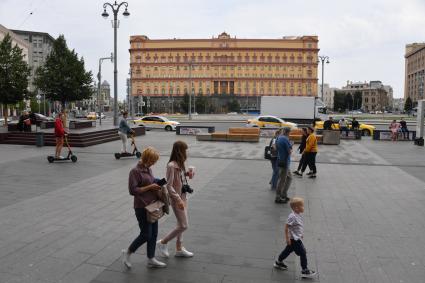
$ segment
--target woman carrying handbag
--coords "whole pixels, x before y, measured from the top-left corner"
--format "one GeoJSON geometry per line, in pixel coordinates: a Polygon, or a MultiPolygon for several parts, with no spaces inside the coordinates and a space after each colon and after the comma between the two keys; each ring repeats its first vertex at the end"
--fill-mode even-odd
{"type": "Polygon", "coordinates": [[[135,213],[140,229],[140,233],[136,239],[131,244],[127,250],[122,250],[122,262],[126,267],[131,268],[130,256],[141,246],[145,243],[147,243],[147,256],[148,258],[147,267],[158,268],[166,267],[166,264],[157,260],[155,256],[156,243],[158,231],[158,222],[156,218],[152,224],[153,219],[149,215],[149,211],[145,208],[150,205],[158,202],[162,199],[161,186],[157,184],[152,172],[151,167],[156,163],[159,158],[158,152],[153,147],[147,147],[142,153],[141,159],[138,163],[136,167],[131,170],[129,176],[129,191],[130,195],[134,196],[134,207],[135,213]]]}
{"type": "Polygon", "coordinates": [[[167,171],[166,175],[167,181],[167,188],[170,198],[171,206],[177,219],[177,227],[166,236],[157,242],[159,252],[161,257],[169,258],[168,246],[168,242],[175,238],[176,238],[176,250],[175,257],[193,257],[194,254],[185,249],[183,245],[183,232],[187,230],[188,226],[188,216],[187,212],[188,206],[187,197],[187,193],[192,193],[193,191],[187,183],[186,175],[191,179],[194,177],[194,169],[190,167],[188,172],[186,172],[185,162],[187,158],[187,152],[188,147],[186,143],[182,141],[178,141],[174,143],[169,162],[167,165],[167,171]]]}

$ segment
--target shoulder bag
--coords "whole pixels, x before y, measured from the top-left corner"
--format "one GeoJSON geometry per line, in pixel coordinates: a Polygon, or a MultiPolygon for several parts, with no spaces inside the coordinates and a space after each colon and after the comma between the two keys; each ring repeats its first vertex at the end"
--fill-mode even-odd
{"type": "Polygon", "coordinates": [[[157,200],[146,206],[145,208],[147,216],[147,220],[149,223],[153,223],[157,222],[160,218],[164,216],[164,210],[163,208],[165,204],[161,201],[157,200]]]}
{"type": "Polygon", "coordinates": [[[276,138],[272,138],[268,146],[265,146],[264,153],[264,158],[270,160],[272,159],[272,146],[273,140],[276,138]]]}

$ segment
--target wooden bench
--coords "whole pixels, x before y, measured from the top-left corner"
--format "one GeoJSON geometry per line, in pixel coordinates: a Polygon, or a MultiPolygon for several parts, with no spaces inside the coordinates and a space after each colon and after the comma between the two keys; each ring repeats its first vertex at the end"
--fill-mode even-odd
{"type": "Polygon", "coordinates": [[[197,135],[197,140],[200,141],[210,140],[213,141],[217,141],[240,142],[259,142],[260,136],[260,128],[229,128],[229,132],[216,132],[209,134],[205,134],[205,133],[197,135]]]}
{"type": "Polygon", "coordinates": [[[230,141],[239,141],[254,142],[258,142],[260,137],[260,129],[258,128],[229,128],[229,131],[227,135],[227,140],[230,141]]]}

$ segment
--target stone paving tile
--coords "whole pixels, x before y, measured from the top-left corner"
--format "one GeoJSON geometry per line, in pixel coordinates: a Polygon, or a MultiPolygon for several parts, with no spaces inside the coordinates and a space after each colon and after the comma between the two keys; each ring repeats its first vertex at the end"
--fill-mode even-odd
{"type": "MultiPolygon", "coordinates": [[[[34,147],[18,146],[0,147],[0,155],[20,149],[15,155],[7,154],[7,162],[0,160],[0,191],[10,203],[0,201],[0,275],[1,282],[121,282],[299,282],[299,259],[292,255],[288,259],[289,271],[276,271],[271,266],[274,258],[283,247],[283,224],[289,212],[288,206],[275,206],[267,184],[271,175],[270,163],[261,159],[266,139],[257,144],[199,143],[192,137],[177,137],[168,133],[156,132],[138,139],[141,145],[154,144],[161,151],[161,159],[153,171],[162,176],[172,142],[178,138],[187,141],[190,146],[190,162],[197,167],[197,177],[192,183],[196,191],[190,202],[190,227],[185,238],[188,248],[196,251],[196,256],[186,261],[169,260],[169,267],[165,270],[150,270],[145,267],[146,248],[141,249],[134,258],[133,270],[125,270],[119,260],[120,250],[126,247],[137,234],[138,230],[126,184],[129,169],[136,163],[134,159],[115,161],[111,153],[119,147],[119,141],[80,150],[79,163],[51,167],[37,166],[51,149],[43,148],[33,152],[34,147]],[[38,176],[20,176],[6,167],[29,168],[38,176]],[[51,183],[55,176],[62,180],[51,183]]],[[[345,141],[338,147],[321,146],[318,158],[319,177],[315,180],[295,178],[289,196],[298,195],[306,199],[305,223],[306,231],[305,243],[312,268],[320,272],[315,281],[328,282],[420,282],[425,278],[424,254],[425,200],[424,182],[406,170],[402,170],[391,164],[414,166],[405,160],[416,153],[418,162],[421,152],[404,145],[399,150],[406,150],[406,155],[395,158],[392,144],[385,144],[383,149],[375,151],[372,141],[364,140],[360,142],[345,141]]],[[[173,228],[175,219],[171,216],[160,221],[160,235],[173,228]]]]}

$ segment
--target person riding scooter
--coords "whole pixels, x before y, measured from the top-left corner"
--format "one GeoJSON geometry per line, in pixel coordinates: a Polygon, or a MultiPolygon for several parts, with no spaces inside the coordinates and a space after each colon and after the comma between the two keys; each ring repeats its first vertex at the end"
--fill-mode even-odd
{"type": "Polygon", "coordinates": [[[129,126],[127,122],[128,112],[124,111],[122,115],[122,118],[119,124],[119,128],[118,133],[121,139],[122,143],[122,148],[121,153],[124,154],[129,154],[127,151],[127,140],[128,135],[133,134],[134,134],[134,132],[129,126]]]}
{"type": "Polygon", "coordinates": [[[66,132],[63,125],[62,118],[63,113],[59,113],[56,118],[55,121],[55,131],[54,129],[56,140],[56,145],[55,158],[58,159],[63,159],[65,158],[61,156],[61,151],[63,147],[64,142],[64,138],[67,133],[66,132]]]}

